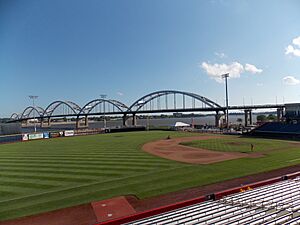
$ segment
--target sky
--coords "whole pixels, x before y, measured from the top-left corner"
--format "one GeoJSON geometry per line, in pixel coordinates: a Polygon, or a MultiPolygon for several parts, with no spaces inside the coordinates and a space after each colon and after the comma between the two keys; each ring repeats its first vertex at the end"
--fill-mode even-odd
{"type": "Polygon", "coordinates": [[[111,99],[116,99],[129,105],[139,98],[151,92],[166,89],[186,91],[196,93],[224,105],[225,90],[221,75],[228,72],[231,76],[228,81],[229,95],[229,105],[283,103],[300,102],[300,2],[296,0],[281,1],[277,0],[206,0],[93,0],[0,0],[0,117],[9,117],[14,112],[20,112],[31,103],[28,95],[39,95],[36,104],[44,108],[54,100],[71,100],[82,106],[89,101],[104,93],[111,99]]]}

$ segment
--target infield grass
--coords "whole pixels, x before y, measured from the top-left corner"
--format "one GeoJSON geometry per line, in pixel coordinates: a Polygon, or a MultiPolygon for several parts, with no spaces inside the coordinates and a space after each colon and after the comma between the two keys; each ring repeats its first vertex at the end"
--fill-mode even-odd
{"type": "MultiPolygon", "coordinates": [[[[173,138],[198,134],[158,131],[150,131],[146,132],[138,132],[107,134],[88,136],[53,139],[11,144],[0,145],[0,220],[4,220],[38,213],[109,198],[121,195],[134,194],[141,198],[145,198],[170,192],[207,184],[296,164],[300,163],[300,147],[285,141],[276,141],[277,151],[269,151],[263,158],[245,158],[221,162],[209,165],[195,165],[177,162],[157,157],[141,151],[141,146],[147,142],[165,138],[169,135],[173,138]]],[[[273,148],[274,140],[250,139],[257,144],[257,152],[259,145],[273,148]]],[[[213,141],[206,143],[207,148],[217,150],[213,141]]],[[[218,139],[227,141],[228,135],[223,139],[218,139]]]]}
{"type": "Polygon", "coordinates": [[[252,152],[251,147],[251,143],[253,146],[253,152],[258,152],[286,149],[291,147],[295,147],[290,143],[285,141],[269,139],[249,138],[245,137],[247,138],[232,136],[226,136],[228,137],[221,138],[202,140],[197,140],[189,142],[181,143],[182,145],[212,150],[216,151],[233,152],[237,152],[248,153],[252,152]]]}

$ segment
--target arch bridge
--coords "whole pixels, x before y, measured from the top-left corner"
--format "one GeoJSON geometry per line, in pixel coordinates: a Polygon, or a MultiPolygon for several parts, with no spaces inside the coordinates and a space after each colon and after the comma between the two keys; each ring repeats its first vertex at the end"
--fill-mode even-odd
{"type": "MultiPolygon", "coordinates": [[[[51,120],[57,118],[65,120],[71,117],[76,123],[76,127],[88,127],[88,117],[97,116],[105,121],[106,116],[113,115],[122,115],[123,121],[123,126],[131,122],[132,125],[136,125],[138,116],[141,115],[168,113],[199,112],[215,112],[215,125],[218,126],[221,116],[225,114],[226,108],[221,106],[217,103],[203,96],[194,93],[174,90],[163,90],[159,91],[153,92],[143,96],[132,103],[129,107],[123,103],[117,100],[100,98],[92,100],[87,103],[82,107],[71,101],[64,101],[60,100],[52,102],[44,109],[37,106],[30,106],[24,109],[22,113],[13,113],[11,116],[11,122],[22,121],[27,121],[34,118],[40,120],[42,126],[51,126],[51,120]]],[[[255,109],[263,109],[276,108],[281,116],[285,105],[275,104],[277,105],[263,105],[241,106],[230,106],[228,110],[243,110],[247,111],[255,109]]],[[[251,121],[251,111],[249,116],[251,121]]]]}

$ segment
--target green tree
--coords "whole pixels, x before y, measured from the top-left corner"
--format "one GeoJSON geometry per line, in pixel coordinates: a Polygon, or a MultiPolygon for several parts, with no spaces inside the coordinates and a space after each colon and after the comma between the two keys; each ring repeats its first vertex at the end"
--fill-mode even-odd
{"type": "Polygon", "coordinates": [[[261,122],[265,122],[267,119],[268,118],[264,115],[258,115],[257,117],[257,121],[261,122]]]}
{"type": "Polygon", "coordinates": [[[276,120],[276,116],[272,114],[269,114],[267,117],[268,120],[272,121],[276,120]]]}

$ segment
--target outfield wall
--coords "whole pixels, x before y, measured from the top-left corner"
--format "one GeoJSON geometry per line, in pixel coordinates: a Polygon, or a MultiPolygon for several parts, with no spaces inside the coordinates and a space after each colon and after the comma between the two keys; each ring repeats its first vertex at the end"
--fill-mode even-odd
{"type": "Polygon", "coordinates": [[[75,130],[53,131],[42,132],[30,133],[24,133],[20,134],[8,135],[0,136],[0,144],[7,143],[36,140],[42,139],[55,138],[63,137],[80,136],[91,135],[107,133],[123,132],[138,131],[146,131],[145,127],[139,126],[135,127],[118,128],[96,129],[81,129],[75,130]]]}
{"type": "Polygon", "coordinates": [[[18,142],[22,141],[22,135],[20,134],[16,134],[18,135],[8,135],[0,136],[0,144],[3,143],[7,143],[18,142]]]}
{"type": "Polygon", "coordinates": [[[55,132],[46,132],[28,133],[18,134],[10,135],[6,135],[0,136],[0,144],[27,141],[42,139],[54,138],[59,137],[64,137],[75,136],[75,132],[73,129],[72,131],[68,130],[67,131],[55,132]]]}

